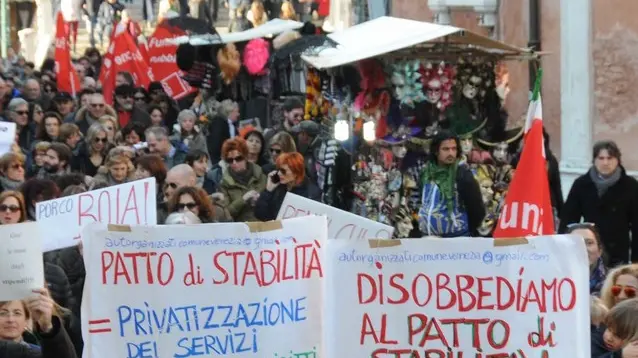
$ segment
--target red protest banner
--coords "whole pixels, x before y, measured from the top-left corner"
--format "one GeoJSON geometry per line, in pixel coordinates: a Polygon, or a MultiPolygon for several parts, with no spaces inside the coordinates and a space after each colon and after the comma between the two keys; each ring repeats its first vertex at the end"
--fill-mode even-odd
{"type": "Polygon", "coordinates": [[[56,22],[55,51],[54,55],[56,72],[57,86],[58,90],[62,92],[67,92],[74,96],[80,91],[81,87],[80,81],[77,73],[71,63],[71,59],[69,49],[69,45],[67,35],[65,29],[65,23],[61,12],[58,12],[56,22]]]}
{"type": "Polygon", "coordinates": [[[161,82],[168,95],[176,99],[179,99],[195,91],[182,77],[183,73],[177,66],[176,61],[176,51],[178,46],[169,40],[185,35],[184,31],[178,28],[170,26],[165,22],[161,22],[156,28],[153,34],[149,37],[148,44],[148,53],[149,63],[155,79],[161,82]]]}
{"type": "Polygon", "coordinates": [[[129,72],[133,77],[135,86],[147,88],[150,83],[154,78],[149,67],[131,35],[127,31],[116,33],[109,46],[109,50],[105,56],[104,63],[104,78],[102,82],[102,87],[105,99],[109,103],[113,103],[113,92],[115,88],[115,78],[117,73],[122,71],[129,72]]]}

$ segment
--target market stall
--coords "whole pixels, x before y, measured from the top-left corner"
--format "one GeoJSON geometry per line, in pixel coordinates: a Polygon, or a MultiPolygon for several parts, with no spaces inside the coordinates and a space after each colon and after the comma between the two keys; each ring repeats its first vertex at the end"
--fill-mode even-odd
{"type": "MultiPolygon", "coordinates": [[[[502,105],[507,93],[508,77],[505,60],[534,60],[537,56],[530,51],[503,43],[460,28],[389,17],[382,17],[327,36],[339,46],[303,54],[302,59],[311,66],[308,77],[316,79],[308,87],[307,116],[333,128],[334,138],[329,144],[339,143],[337,159],[330,155],[330,163],[320,163],[326,172],[320,183],[332,204],[379,222],[396,226],[397,237],[419,237],[423,234],[422,199],[427,190],[423,190],[421,179],[431,138],[443,129],[455,132],[461,139],[462,162],[470,168],[479,184],[488,214],[478,232],[489,237],[513,172],[512,165],[522,134],[520,129],[507,129],[508,114],[502,105]]],[[[455,236],[454,226],[446,215],[440,215],[438,236],[455,236]]],[[[332,146],[327,144],[321,150],[332,146]]]]}

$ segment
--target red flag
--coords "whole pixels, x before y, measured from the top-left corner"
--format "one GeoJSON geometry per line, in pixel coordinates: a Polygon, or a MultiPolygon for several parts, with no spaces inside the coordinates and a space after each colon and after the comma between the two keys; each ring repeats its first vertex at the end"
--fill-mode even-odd
{"type": "Polygon", "coordinates": [[[148,65],[141,54],[134,40],[128,32],[121,32],[115,34],[109,46],[109,50],[105,56],[103,63],[104,77],[100,76],[102,85],[103,94],[107,103],[113,103],[113,92],[115,88],[115,77],[118,72],[128,72],[133,76],[134,82],[134,86],[147,88],[153,78],[152,74],[148,65]]]}
{"type": "Polygon", "coordinates": [[[178,45],[169,41],[186,34],[183,30],[170,26],[164,21],[157,26],[153,34],[149,37],[148,48],[149,63],[155,79],[162,83],[166,93],[172,98],[179,99],[195,91],[186,81],[182,79],[183,72],[177,67],[175,55],[178,45]]]}
{"type": "Polygon", "coordinates": [[[537,87],[528,111],[528,118],[525,130],[524,144],[519,162],[505,198],[505,202],[493,235],[496,238],[511,238],[532,235],[550,235],[555,233],[553,211],[550,196],[544,145],[541,97],[538,93],[541,81],[537,80],[537,87]]]}
{"type": "Polygon", "coordinates": [[[55,51],[54,55],[55,61],[57,87],[59,92],[67,92],[74,96],[82,89],[78,75],[71,63],[70,48],[66,34],[65,23],[61,12],[58,12],[56,22],[55,51]]]}

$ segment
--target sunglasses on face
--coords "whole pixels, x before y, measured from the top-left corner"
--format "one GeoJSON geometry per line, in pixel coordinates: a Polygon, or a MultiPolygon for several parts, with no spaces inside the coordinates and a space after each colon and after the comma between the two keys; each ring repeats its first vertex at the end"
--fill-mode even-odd
{"type": "Polygon", "coordinates": [[[124,99],[129,99],[133,98],[133,95],[129,94],[118,94],[120,95],[115,95],[118,97],[124,99]]]}
{"type": "Polygon", "coordinates": [[[20,209],[20,207],[15,205],[7,205],[4,204],[0,205],[0,212],[4,212],[9,211],[13,213],[15,213],[19,211],[20,209]]]}
{"type": "Polygon", "coordinates": [[[137,101],[145,101],[145,97],[135,97],[133,98],[137,101]]]}
{"type": "Polygon", "coordinates": [[[13,112],[19,115],[28,115],[28,111],[15,111],[13,112]]]}
{"type": "Polygon", "coordinates": [[[96,143],[101,143],[99,142],[106,143],[108,139],[106,138],[95,138],[94,141],[96,143]]]}
{"type": "Polygon", "coordinates": [[[10,166],[12,167],[9,168],[17,170],[18,169],[23,169],[24,167],[24,165],[17,163],[10,166]]]}
{"type": "Polygon", "coordinates": [[[188,202],[190,203],[178,203],[177,206],[178,210],[180,210],[181,211],[186,209],[191,210],[198,206],[197,205],[197,204],[193,202],[188,202]]]}
{"type": "Polygon", "coordinates": [[[283,151],[281,149],[277,149],[271,148],[270,151],[271,153],[275,154],[279,154],[283,151]]]}
{"type": "Polygon", "coordinates": [[[240,156],[232,158],[227,158],[226,162],[227,161],[230,164],[235,163],[239,163],[243,161],[244,159],[244,157],[243,156],[240,156]]]}
{"type": "Polygon", "coordinates": [[[177,184],[175,183],[165,183],[164,187],[166,188],[171,187],[169,188],[175,189],[177,188],[177,184]]]}
{"type": "Polygon", "coordinates": [[[613,287],[612,285],[611,291],[612,295],[616,297],[620,295],[623,291],[625,294],[628,298],[633,298],[637,296],[638,291],[635,287],[618,285],[614,285],[613,287]]]}

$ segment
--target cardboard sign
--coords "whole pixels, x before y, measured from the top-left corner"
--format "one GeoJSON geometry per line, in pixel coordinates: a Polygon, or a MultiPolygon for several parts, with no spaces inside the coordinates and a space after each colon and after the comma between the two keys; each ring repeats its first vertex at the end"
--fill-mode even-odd
{"type": "Polygon", "coordinates": [[[326,215],[328,222],[328,239],[367,239],[378,238],[389,239],[393,237],[394,228],[336,208],[290,193],[287,193],[277,217],[278,220],[310,215],[326,215]]]}
{"type": "Polygon", "coordinates": [[[50,251],[77,245],[81,237],[81,228],[90,223],[97,222],[108,224],[146,224],[153,225],[157,223],[156,210],[157,212],[155,177],[145,179],[70,196],[42,202],[36,204],[36,220],[45,230],[46,234],[43,238],[43,251],[50,251]]]}
{"type": "Polygon", "coordinates": [[[325,357],[504,357],[517,358],[540,357],[590,357],[589,279],[588,260],[583,238],[568,236],[547,236],[525,240],[503,240],[467,238],[386,240],[328,240],[325,253],[324,322],[325,357]]]}
{"type": "Polygon", "coordinates": [[[139,357],[254,357],[321,357],[322,251],[327,235],[325,218],[316,216],[287,220],[282,222],[176,225],[148,227],[132,226],[105,228],[97,223],[83,230],[84,258],[87,275],[82,306],[84,358],[139,357]]]}
{"type": "Polygon", "coordinates": [[[13,122],[0,122],[0,155],[2,155],[10,152],[12,144],[15,142],[16,130],[16,124],[13,122]]]}
{"type": "Polygon", "coordinates": [[[10,225],[0,225],[0,270],[0,301],[18,300],[33,295],[33,289],[44,288],[44,279],[41,234],[37,223],[33,222],[10,225]]]}

